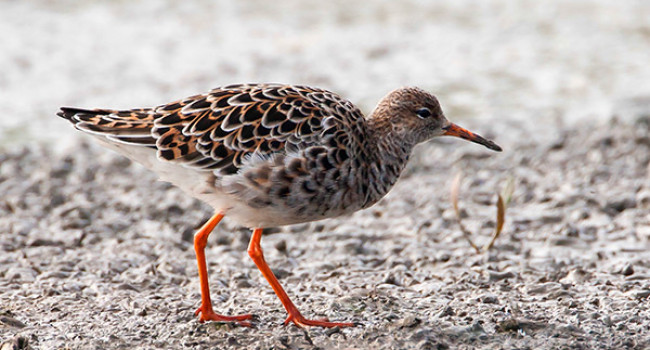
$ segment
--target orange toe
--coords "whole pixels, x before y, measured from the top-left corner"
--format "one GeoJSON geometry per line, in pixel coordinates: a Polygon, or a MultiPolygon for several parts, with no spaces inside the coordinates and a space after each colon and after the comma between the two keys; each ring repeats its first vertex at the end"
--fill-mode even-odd
{"type": "Polygon", "coordinates": [[[295,314],[290,314],[287,318],[284,323],[286,326],[289,322],[293,322],[297,326],[302,328],[305,327],[310,327],[312,326],[329,328],[338,327],[353,327],[357,325],[355,323],[345,322],[331,322],[326,318],[319,320],[311,320],[304,317],[299,313],[295,314]]]}
{"type": "Polygon", "coordinates": [[[195,316],[199,316],[199,322],[203,323],[204,322],[209,321],[220,322],[235,323],[239,325],[247,327],[251,327],[251,323],[247,321],[253,318],[251,314],[238,315],[234,316],[221,315],[216,313],[210,309],[204,310],[205,308],[202,306],[195,311],[195,316]]]}

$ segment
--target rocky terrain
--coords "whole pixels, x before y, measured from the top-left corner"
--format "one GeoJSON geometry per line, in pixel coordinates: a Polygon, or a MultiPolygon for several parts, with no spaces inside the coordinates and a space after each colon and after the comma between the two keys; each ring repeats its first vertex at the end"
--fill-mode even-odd
{"type": "Polygon", "coordinates": [[[286,312],[245,252],[251,232],[224,221],[211,237],[207,251],[215,309],[227,314],[255,313],[254,328],[212,323],[199,324],[192,313],[201,301],[192,242],[193,233],[211,214],[210,208],[162,182],[144,168],[96,145],[82,142],[61,154],[34,145],[0,151],[0,338],[5,349],[121,349],[184,348],[341,349],[592,348],[642,349],[650,346],[650,119],[642,118],[575,127],[563,126],[545,137],[529,138],[523,128],[510,130],[502,125],[466,125],[502,143],[504,153],[493,153],[475,145],[444,138],[420,146],[394,191],[372,208],[344,217],[309,224],[269,229],[262,242],[270,266],[305,315],[358,322],[360,326],[349,329],[303,329],[282,325],[286,312]],[[449,197],[452,179],[460,170],[463,174],[459,203],[463,222],[479,246],[486,242],[494,229],[496,194],[513,178],[516,189],[507,209],[504,231],[490,251],[477,254],[462,237],[449,197]]]}

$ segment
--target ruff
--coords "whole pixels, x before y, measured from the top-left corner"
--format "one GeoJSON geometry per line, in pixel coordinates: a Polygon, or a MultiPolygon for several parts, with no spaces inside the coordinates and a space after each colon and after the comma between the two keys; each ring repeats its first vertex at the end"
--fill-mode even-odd
{"type": "Polygon", "coordinates": [[[302,86],[271,84],[243,84],[216,88],[209,92],[156,107],[122,111],[102,109],[91,110],[63,107],[58,115],[72,122],[76,128],[94,136],[103,144],[156,172],[162,180],[170,182],[190,195],[212,205],[216,214],[195,234],[195,245],[203,302],[196,312],[200,321],[235,322],[247,326],[252,315],[226,316],[215,313],[211,304],[204,250],[210,233],[224,216],[253,229],[248,253],[277,294],[288,313],[285,323],[292,322],[299,326],[347,327],[354,323],[311,320],[303,317],[283,289],[264,260],[261,245],[262,228],[313,221],[338,216],[369,207],[385,196],[398,179],[408,160],[414,146],[433,137],[444,135],[460,137],[496,151],[502,151],[498,145],[447,121],[435,96],[417,88],[401,88],[388,93],[367,118],[350,102],[330,91],[302,86]]]}

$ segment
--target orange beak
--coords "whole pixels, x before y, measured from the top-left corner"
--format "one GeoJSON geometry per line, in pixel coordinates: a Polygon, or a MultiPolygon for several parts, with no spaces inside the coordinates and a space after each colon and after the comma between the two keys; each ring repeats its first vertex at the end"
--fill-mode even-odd
{"type": "Polygon", "coordinates": [[[444,131],[443,135],[453,136],[457,137],[476,143],[480,144],[492,150],[497,151],[502,151],[501,147],[491,141],[486,139],[479,135],[471,132],[455,124],[451,123],[447,126],[442,128],[444,131]]]}

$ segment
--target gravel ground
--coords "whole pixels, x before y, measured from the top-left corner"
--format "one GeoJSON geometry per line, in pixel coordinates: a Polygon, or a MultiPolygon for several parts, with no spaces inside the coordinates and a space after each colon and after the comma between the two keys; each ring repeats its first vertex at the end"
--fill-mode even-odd
{"type": "Polygon", "coordinates": [[[506,151],[497,154],[458,140],[442,139],[421,146],[393,191],[374,207],[346,217],[270,230],[262,241],[268,262],[304,314],[358,322],[362,325],[349,329],[307,329],[281,325],[286,312],[245,252],[250,232],[226,221],[214,232],[207,250],[213,297],[217,310],[228,314],[255,313],[255,328],[196,322],[193,312],[201,300],[192,243],[193,232],[212,212],[206,205],[189,198],[138,165],[93,144],[81,142],[63,155],[36,146],[0,151],[0,344],[10,349],[27,345],[33,349],[166,348],[351,349],[580,348],[647,348],[650,344],[650,146],[649,117],[624,122],[615,120],[597,125],[561,126],[542,141],[526,137],[524,130],[470,122],[467,126],[499,141],[506,151]],[[512,176],[516,185],[503,234],[489,253],[476,254],[463,238],[448,197],[452,179],[461,168],[464,174],[460,200],[465,223],[479,244],[487,241],[495,224],[495,195],[512,176]]]}

